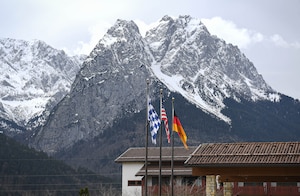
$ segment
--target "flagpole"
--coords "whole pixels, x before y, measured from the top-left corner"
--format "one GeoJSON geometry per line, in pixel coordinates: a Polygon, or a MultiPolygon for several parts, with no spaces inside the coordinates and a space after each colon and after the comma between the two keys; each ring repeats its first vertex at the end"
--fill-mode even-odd
{"type": "Polygon", "coordinates": [[[159,152],[160,150],[159,155],[159,196],[161,196],[162,192],[161,194],[162,186],[162,111],[161,113],[162,109],[162,91],[164,90],[160,89],[160,119],[161,123],[160,128],[160,137],[159,137],[160,139],[159,144],[160,142],[159,152]]]}
{"type": "Polygon", "coordinates": [[[171,196],[175,195],[174,194],[174,181],[173,183],[174,179],[174,132],[173,128],[174,114],[174,99],[176,98],[172,97],[172,126],[171,141],[171,196]]]}
{"type": "Polygon", "coordinates": [[[148,194],[148,189],[147,185],[148,177],[148,140],[149,128],[148,111],[149,103],[148,105],[149,101],[148,103],[149,95],[149,85],[150,81],[148,78],[146,81],[147,85],[146,94],[147,98],[146,105],[147,105],[146,108],[146,131],[145,138],[146,136],[145,141],[146,139],[145,144],[145,196],[149,195],[148,194]]]}

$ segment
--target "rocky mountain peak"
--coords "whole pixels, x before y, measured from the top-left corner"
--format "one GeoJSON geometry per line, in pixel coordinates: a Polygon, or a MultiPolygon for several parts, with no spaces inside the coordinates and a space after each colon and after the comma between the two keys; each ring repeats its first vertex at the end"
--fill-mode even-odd
{"type": "Polygon", "coordinates": [[[237,100],[242,97],[249,100],[266,99],[278,100],[278,97],[272,88],[268,86],[254,66],[237,47],[227,43],[216,37],[211,35],[200,20],[187,16],[180,16],[177,18],[172,18],[165,16],[156,27],[147,32],[145,39],[149,45],[151,51],[155,60],[152,64],[152,69],[155,70],[155,74],[168,88],[180,93],[186,98],[207,112],[212,113],[229,123],[231,121],[220,112],[224,107],[223,99],[231,97],[237,100]]]}
{"type": "Polygon", "coordinates": [[[127,114],[137,113],[145,107],[145,81],[150,75],[148,66],[151,64],[151,57],[147,50],[147,45],[140,34],[136,25],[131,21],[118,20],[113,27],[110,28],[93,50],[90,55],[84,63],[72,86],[70,94],[64,98],[56,109],[54,114],[50,119],[48,123],[37,136],[37,141],[36,145],[49,152],[55,152],[58,148],[71,146],[73,143],[82,139],[88,139],[103,133],[104,130],[112,126],[115,119],[124,117],[127,114]],[[68,132],[58,131],[62,129],[70,130],[68,132]],[[41,138],[53,138],[50,140],[46,141],[41,138]],[[66,137],[73,138],[68,140],[61,140],[66,137]]]}
{"type": "Polygon", "coordinates": [[[51,110],[54,105],[68,92],[84,58],[78,56],[68,57],[64,51],[55,49],[44,42],[39,40],[28,41],[5,38],[0,40],[0,66],[1,73],[6,73],[1,75],[0,76],[0,83],[1,87],[0,96],[0,101],[3,108],[0,113],[0,117],[4,117],[6,119],[15,121],[18,125],[30,128],[28,125],[29,121],[41,115],[46,109],[51,110]]]}
{"type": "Polygon", "coordinates": [[[129,39],[131,39],[133,34],[138,33],[139,33],[139,29],[137,25],[132,21],[129,21],[118,19],[114,25],[107,31],[107,34],[109,34],[113,36],[114,37],[119,37],[119,38],[123,37],[129,39]]]}
{"type": "Polygon", "coordinates": [[[136,24],[132,21],[127,21],[118,19],[114,25],[110,28],[109,28],[107,32],[104,36],[99,42],[95,48],[95,49],[99,49],[100,46],[104,47],[112,45],[110,44],[118,43],[123,41],[128,42],[134,41],[137,37],[141,37],[139,30],[136,24]]]}
{"type": "Polygon", "coordinates": [[[87,140],[104,133],[108,129],[112,127],[116,120],[138,112],[145,108],[145,97],[146,79],[151,78],[151,89],[157,89],[161,87],[180,94],[188,101],[204,111],[230,124],[232,120],[221,112],[225,107],[224,99],[231,98],[236,100],[245,99],[253,101],[260,100],[270,100],[279,97],[257,72],[253,64],[240,52],[238,48],[210,34],[200,20],[187,16],[181,16],[175,19],[165,15],[156,27],[147,32],[143,39],[136,25],[131,21],[118,20],[107,32],[99,42],[84,63],[72,86],[71,91],[59,104],[54,110],[47,123],[35,138],[34,146],[45,151],[54,153],[62,149],[70,147],[75,143],[81,140],[87,140]]]}

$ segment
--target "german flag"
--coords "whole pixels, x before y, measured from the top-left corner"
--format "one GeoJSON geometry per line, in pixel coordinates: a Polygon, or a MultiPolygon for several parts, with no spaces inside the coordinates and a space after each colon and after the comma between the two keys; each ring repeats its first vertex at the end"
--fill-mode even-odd
{"type": "Polygon", "coordinates": [[[187,137],[185,132],[181,124],[179,119],[176,114],[174,110],[173,126],[173,131],[177,132],[185,148],[188,149],[187,142],[186,144],[187,140],[187,137]]]}

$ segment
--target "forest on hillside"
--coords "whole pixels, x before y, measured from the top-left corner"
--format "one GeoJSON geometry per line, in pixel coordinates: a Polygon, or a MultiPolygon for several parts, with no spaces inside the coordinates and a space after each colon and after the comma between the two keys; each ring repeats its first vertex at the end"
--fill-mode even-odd
{"type": "Polygon", "coordinates": [[[87,191],[91,194],[96,195],[101,195],[104,193],[110,193],[110,195],[116,195],[120,194],[121,188],[120,182],[111,179],[95,173],[81,167],[75,170],[61,161],[53,159],[43,152],[38,152],[33,149],[27,147],[0,133],[0,195],[74,195],[78,195],[87,191]]]}

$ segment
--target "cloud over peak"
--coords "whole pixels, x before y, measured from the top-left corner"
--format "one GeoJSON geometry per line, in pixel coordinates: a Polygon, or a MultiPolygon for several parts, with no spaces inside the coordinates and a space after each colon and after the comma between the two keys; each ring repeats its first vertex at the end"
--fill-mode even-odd
{"type": "Polygon", "coordinates": [[[211,34],[215,35],[229,43],[232,43],[233,45],[237,45],[239,48],[244,49],[248,47],[251,44],[263,41],[264,37],[261,33],[250,30],[245,28],[241,28],[237,27],[235,23],[231,21],[223,19],[224,18],[218,17],[212,17],[214,18],[206,19],[201,19],[201,20],[205,25],[208,29],[211,34]]]}

